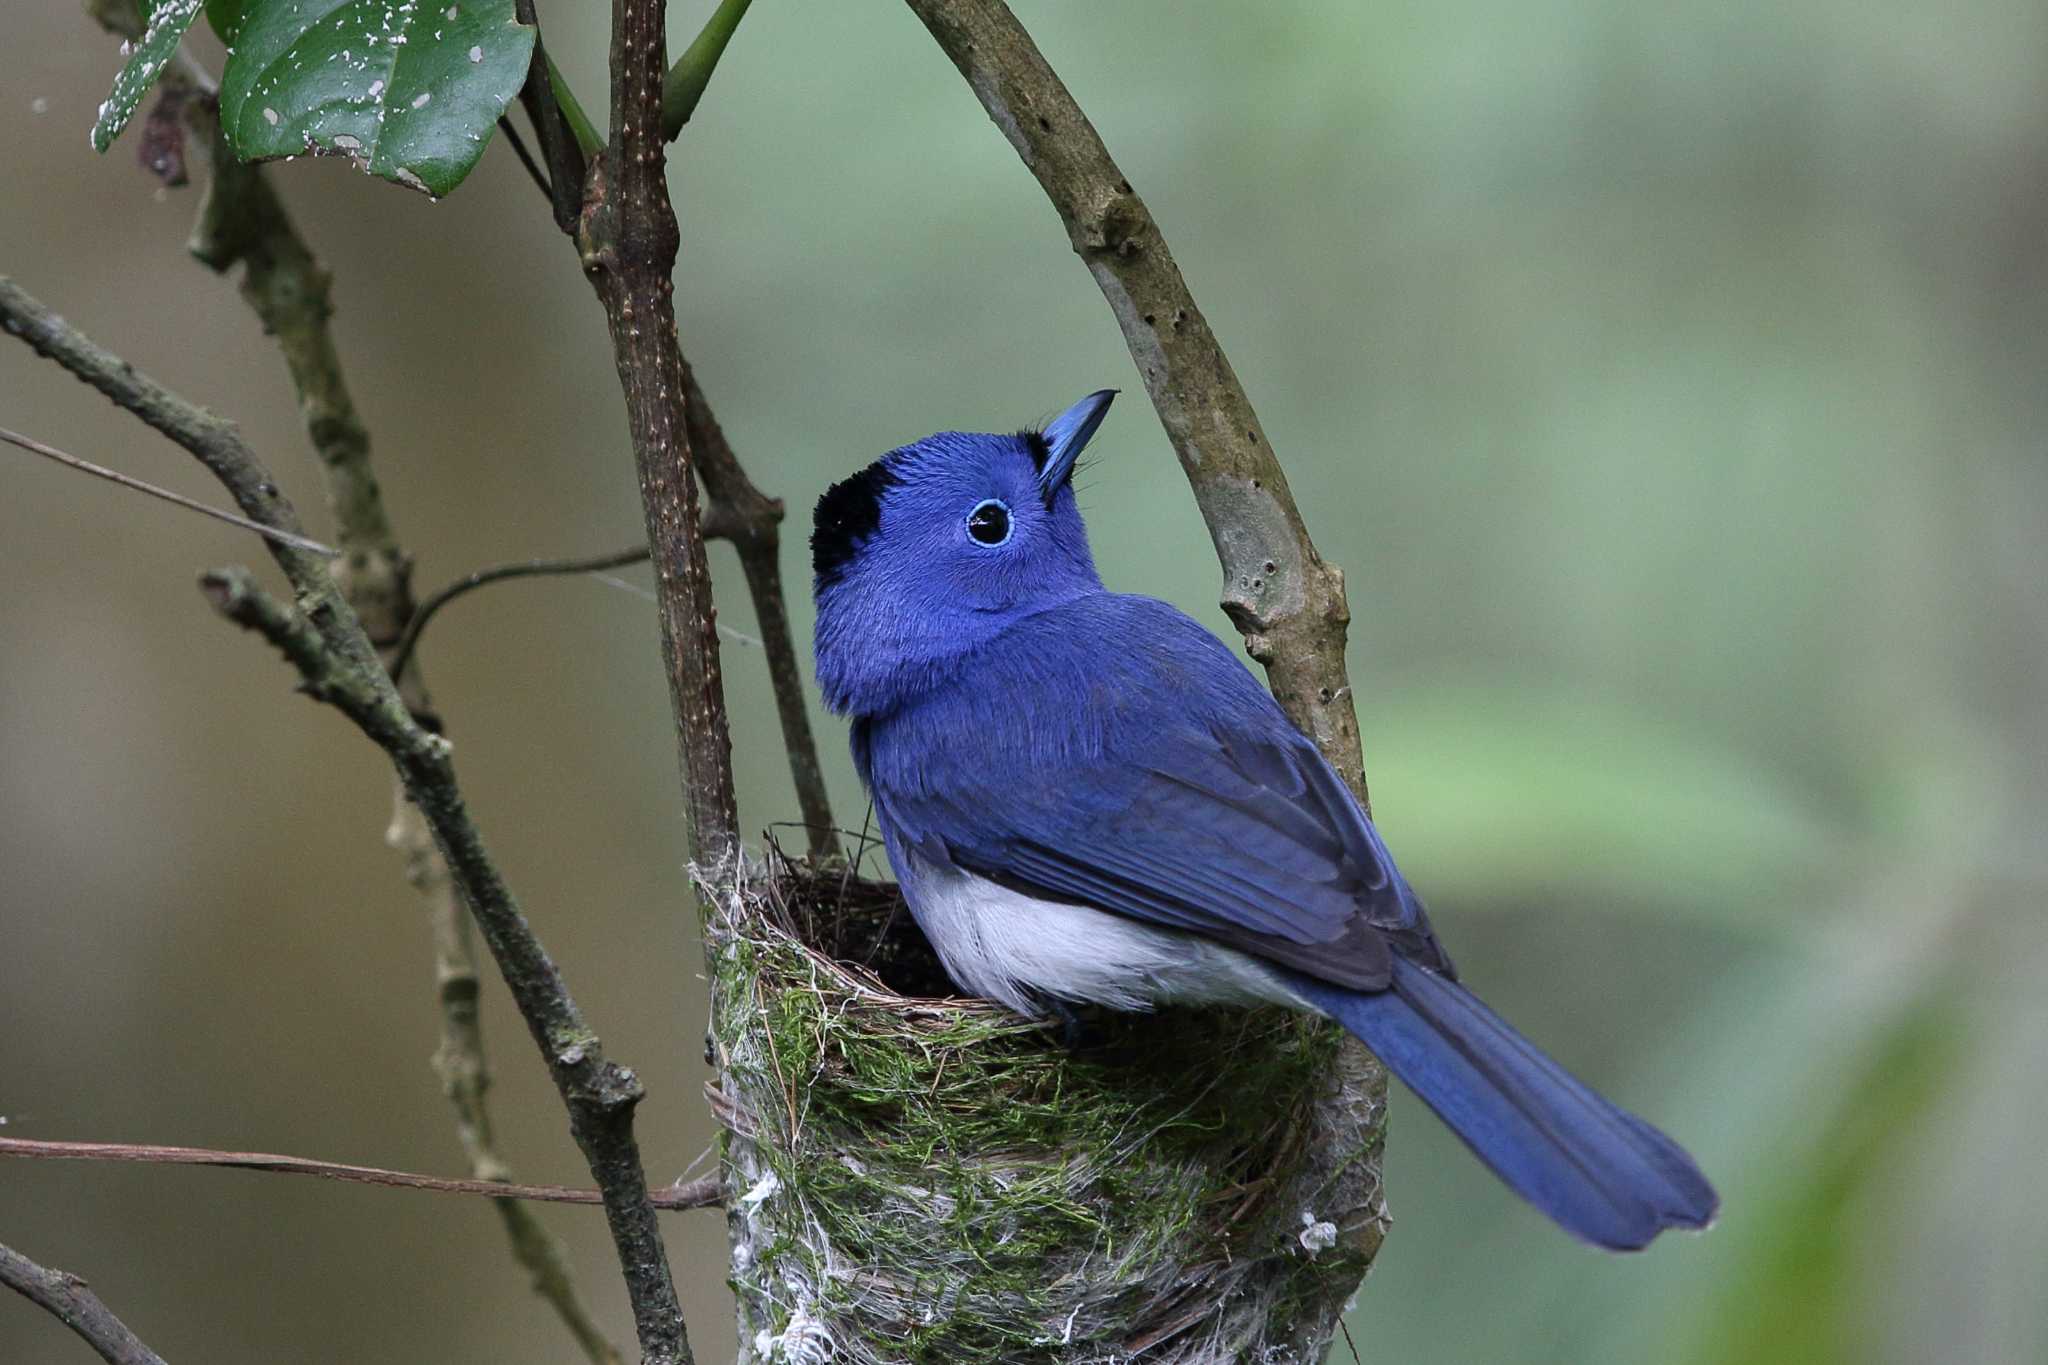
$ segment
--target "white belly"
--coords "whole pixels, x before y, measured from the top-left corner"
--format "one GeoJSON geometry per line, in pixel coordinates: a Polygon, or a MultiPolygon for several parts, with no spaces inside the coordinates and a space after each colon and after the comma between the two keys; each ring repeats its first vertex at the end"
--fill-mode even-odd
{"type": "Polygon", "coordinates": [[[1134,1011],[1173,1001],[1238,1004],[1276,1003],[1305,1007],[1274,969],[1253,956],[1191,934],[1148,925],[1097,909],[1038,899],[953,867],[932,863],[906,851],[901,858],[892,857],[911,911],[955,981],[964,989],[1033,1017],[1045,1013],[1044,997],[1134,1011]]]}

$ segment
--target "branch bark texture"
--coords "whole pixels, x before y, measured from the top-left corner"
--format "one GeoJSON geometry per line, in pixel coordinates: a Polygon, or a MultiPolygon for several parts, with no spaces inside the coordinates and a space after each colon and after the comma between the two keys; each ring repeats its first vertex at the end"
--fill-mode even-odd
{"type": "Polygon", "coordinates": [[[610,140],[589,175],[577,239],[583,268],[604,307],[625,403],[656,579],[662,648],[675,720],[691,856],[700,866],[719,866],[735,852],[737,831],[729,734],[722,687],[718,639],[687,423],[684,369],[676,328],[671,277],[679,248],[679,228],[668,197],[660,98],[666,69],[664,0],[615,0],[612,8],[610,140]]]}
{"type": "MultiPolygon", "coordinates": [[[[632,1072],[608,1059],[555,965],[526,919],[482,842],[455,777],[450,744],[417,721],[395,688],[369,637],[318,555],[272,540],[266,546],[295,589],[290,607],[267,595],[245,569],[207,574],[201,586],[220,614],[263,635],[295,665],[307,694],[336,707],[387,754],[427,824],[541,1052],[569,1115],[570,1127],[600,1191],[639,1329],[644,1360],[660,1365],[689,1361],[676,1299],[631,1124],[644,1088],[632,1072]]],[[[297,514],[232,424],[179,397],[85,337],[6,277],[0,277],[0,326],[187,449],[223,484],[246,516],[303,535],[297,514]]]]}
{"type": "Polygon", "coordinates": [[[0,1281],[47,1311],[86,1342],[110,1365],[164,1365],[163,1359],[151,1350],[94,1294],[84,1280],[66,1272],[46,1268],[4,1245],[0,1245],[0,1281]]]}
{"type": "MultiPolygon", "coordinates": [[[[718,423],[678,343],[675,358],[682,377],[685,447],[704,499],[699,521],[703,540],[728,539],[736,548],[755,608],[792,779],[813,857],[828,857],[838,851],[833,819],[804,695],[801,664],[792,637],[780,567],[779,527],[785,513],[782,500],[765,495],[749,478],[718,423]]],[[[552,175],[551,197],[558,225],[578,240],[587,273],[604,298],[600,271],[615,270],[619,256],[582,231],[582,216],[563,217],[563,170],[552,175]]],[[[539,66],[521,93],[530,116],[546,138],[568,139],[567,122],[555,100],[564,93],[539,66]]],[[[706,44],[695,67],[697,75],[683,82],[699,93],[746,4],[726,4],[707,24],[707,32],[725,37],[706,44]]],[[[593,224],[607,223],[617,210],[608,176],[589,177],[580,156],[567,171],[590,195],[593,224]]],[[[691,59],[687,57],[664,76],[663,135],[672,140],[680,127],[676,87],[691,59]]],[[[617,305],[632,342],[633,321],[622,316],[629,306],[637,319],[646,313],[628,297],[617,305]]],[[[663,636],[672,687],[678,686],[674,652],[663,636]]],[[[519,0],[521,23],[533,24],[532,0],[519,0]]],[[[687,677],[680,682],[687,692],[698,685],[687,677]]],[[[661,202],[666,203],[665,176],[661,202]]]]}

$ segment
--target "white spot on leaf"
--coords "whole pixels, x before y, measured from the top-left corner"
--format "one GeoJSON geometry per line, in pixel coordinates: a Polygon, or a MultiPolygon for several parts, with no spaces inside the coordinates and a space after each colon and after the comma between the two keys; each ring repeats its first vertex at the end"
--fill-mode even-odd
{"type": "Polygon", "coordinates": [[[411,103],[411,108],[418,109],[425,107],[431,100],[431,92],[421,92],[411,103]]]}
{"type": "Polygon", "coordinates": [[[278,125],[280,121],[280,117],[277,111],[272,108],[266,107],[261,111],[267,123],[272,126],[278,125]]]}
{"type": "Polygon", "coordinates": [[[473,63],[481,63],[483,59],[483,49],[479,46],[472,46],[468,53],[469,60],[473,63]]]}

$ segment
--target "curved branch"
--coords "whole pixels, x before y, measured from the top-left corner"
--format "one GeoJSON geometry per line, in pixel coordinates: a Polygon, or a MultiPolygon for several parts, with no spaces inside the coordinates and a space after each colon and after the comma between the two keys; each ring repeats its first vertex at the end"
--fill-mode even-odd
{"type": "Polygon", "coordinates": [[[1157,224],[1076,102],[1002,0],[907,0],[1040,184],[1112,309],[1208,526],[1224,573],[1222,604],[1267,672],[1275,698],[1365,799],[1363,760],[1343,650],[1349,614],[1340,571],[1317,554],[1280,465],[1224,352],[1185,283],[1157,224]]]}
{"type": "MultiPolygon", "coordinates": [[[[600,1190],[636,1318],[670,1324],[679,1337],[681,1320],[631,1123],[644,1089],[633,1072],[610,1061],[484,845],[456,779],[449,744],[419,723],[392,682],[360,620],[318,556],[272,540],[266,544],[294,588],[298,605],[288,609],[261,591],[246,570],[209,574],[203,584],[217,611],[273,640],[300,671],[308,693],[340,710],[386,753],[429,829],[495,960],[569,1114],[569,1126],[600,1190]]],[[[223,483],[246,516],[303,535],[296,512],[233,426],[166,389],[84,336],[8,279],[0,276],[0,326],[190,451],[223,483]]],[[[654,1361],[682,1360],[658,1338],[644,1353],[654,1361]]]]}
{"type": "Polygon", "coordinates": [[[417,605],[391,654],[390,669],[394,676],[402,676],[426,625],[439,610],[453,600],[481,587],[510,579],[533,576],[572,575],[600,571],[645,561],[650,556],[647,547],[642,544],[623,550],[576,558],[524,560],[490,567],[476,571],[430,594],[417,605]]]}
{"type": "Polygon", "coordinates": [[[0,1281],[40,1306],[84,1340],[110,1365],[165,1365],[164,1361],[141,1341],[77,1276],[43,1266],[0,1244],[0,1281]]]}

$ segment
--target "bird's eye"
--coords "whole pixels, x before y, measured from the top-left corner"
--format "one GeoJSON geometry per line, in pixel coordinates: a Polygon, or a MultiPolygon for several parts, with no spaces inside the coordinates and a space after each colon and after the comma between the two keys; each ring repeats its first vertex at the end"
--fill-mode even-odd
{"type": "Polygon", "coordinates": [[[1009,509],[1005,503],[997,499],[986,499],[975,506],[966,521],[968,533],[978,543],[988,546],[1000,546],[1009,539],[1012,530],[1009,509]]]}

